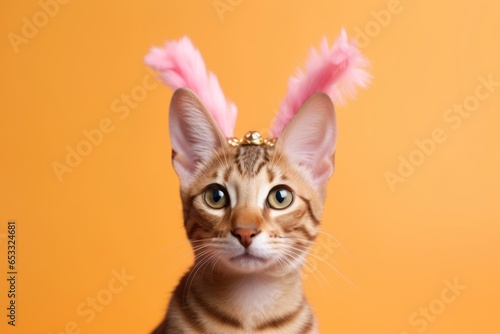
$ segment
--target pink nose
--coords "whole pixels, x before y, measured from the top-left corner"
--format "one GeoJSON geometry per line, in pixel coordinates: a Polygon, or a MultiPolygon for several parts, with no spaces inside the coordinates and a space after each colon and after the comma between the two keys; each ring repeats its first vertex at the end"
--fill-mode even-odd
{"type": "Polygon", "coordinates": [[[241,244],[246,248],[250,246],[253,237],[254,237],[261,232],[254,228],[237,228],[233,230],[232,229],[231,234],[238,239],[241,244]]]}

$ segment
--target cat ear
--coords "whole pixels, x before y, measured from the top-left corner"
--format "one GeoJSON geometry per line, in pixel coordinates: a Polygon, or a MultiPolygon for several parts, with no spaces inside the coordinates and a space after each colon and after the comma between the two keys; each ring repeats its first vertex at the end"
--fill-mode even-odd
{"type": "Polygon", "coordinates": [[[204,162],[220,147],[226,144],[226,140],[219,127],[212,116],[207,110],[196,94],[190,90],[185,88],[180,88],[173,94],[170,106],[169,117],[169,126],[172,148],[172,155],[173,165],[179,177],[182,188],[189,184],[196,172],[200,164],[204,162]]]}
{"type": "Polygon", "coordinates": [[[324,188],[334,169],[334,155],[336,144],[337,132],[336,121],[333,103],[327,94],[321,93],[317,93],[308,98],[291,120],[286,125],[277,142],[277,149],[284,151],[292,163],[305,167],[309,171],[316,186],[320,189],[324,188]]]}

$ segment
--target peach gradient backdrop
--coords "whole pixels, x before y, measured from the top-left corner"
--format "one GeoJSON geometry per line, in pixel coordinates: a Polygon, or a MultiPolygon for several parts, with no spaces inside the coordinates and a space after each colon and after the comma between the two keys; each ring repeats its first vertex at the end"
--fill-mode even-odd
{"type": "Polygon", "coordinates": [[[335,174],[330,184],[322,230],[336,238],[348,254],[330,236],[323,235],[316,250],[322,260],[310,259],[319,272],[306,272],[306,289],[320,322],[321,333],[413,334],[418,333],[500,333],[500,176],[500,37],[499,4],[489,0],[431,1],[391,0],[333,1],[155,1],[82,1],[28,0],[3,2],[0,11],[1,84],[0,149],[0,333],[103,333],[147,333],[162,317],[169,295],[191,260],[183,231],[177,178],[171,166],[167,112],[171,91],[157,84],[142,62],[150,46],[187,34],[200,49],[209,68],[217,74],[225,93],[240,107],[236,133],[267,129],[286,90],[287,79],[306,58],[309,45],[317,45],[325,34],[332,42],[343,25],[351,36],[358,35],[363,52],[372,62],[373,84],[347,105],[336,108],[340,133],[335,174]],[[6,237],[8,219],[18,223],[18,270],[17,327],[7,326],[6,237]],[[67,150],[79,148],[90,152],[58,179],[52,164],[66,164],[67,150]],[[85,147],[85,130],[95,134],[95,145],[85,147]],[[101,128],[102,138],[91,130],[101,128]]]}

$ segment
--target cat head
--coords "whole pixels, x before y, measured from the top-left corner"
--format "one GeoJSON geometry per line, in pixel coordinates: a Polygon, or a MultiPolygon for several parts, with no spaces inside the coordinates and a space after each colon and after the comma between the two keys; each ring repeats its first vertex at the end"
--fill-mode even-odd
{"type": "Polygon", "coordinates": [[[334,166],[334,153],[336,142],[336,124],[333,104],[327,94],[319,93],[311,96],[299,109],[273,144],[255,143],[230,144],[211,115],[194,92],[183,87],[173,94],[170,109],[170,131],[173,151],[172,156],[173,164],[180,180],[185,226],[188,237],[192,243],[198,260],[208,262],[217,260],[220,264],[236,271],[291,270],[298,267],[318,232],[327,181],[332,174],[334,166]]]}
{"type": "Polygon", "coordinates": [[[180,181],[185,229],[194,248],[197,265],[217,264],[236,272],[262,272],[275,273],[290,272],[298,269],[318,232],[326,190],[326,185],[333,172],[337,131],[333,102],[341,103],[345,96],[353,95],[357,86],[365,87],[369,80],[369,75],[364,69],[367,63],[343,31],[332,47],[324,40],[318,51],[312,50],[305,71],[290,79],[288,92],[280,108],[271,131],[271,139],[265,140],[252,131],[242,140],[232,138],[236,117],[236,106],[226,99],[214,74],[207,71],[201,55],[188,38],[166,43],[163,48],[153,48],[146,58],[146,63],[157,70],[166,84],[176,90],[171,101],[169,122],[172,147],[172,161],[180,181]]]}

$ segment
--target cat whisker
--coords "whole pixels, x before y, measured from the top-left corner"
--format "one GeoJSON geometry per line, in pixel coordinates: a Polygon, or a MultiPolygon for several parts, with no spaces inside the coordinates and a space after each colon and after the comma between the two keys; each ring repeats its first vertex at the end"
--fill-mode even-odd
{"type": "Polygon", "coordinates": [[[220,154],[216,148],[213,149],[214,153],[214,154],[218,162],[218,165],[225,166],[223,165],[227,166],[228,165],[227,160],[225,155],[223,155],[224,157],[224,162],[222,159],[220,154]]]}
{"type": "MultiPolygon", "coordinates": [[[[210,248],[211,245],[202,245],[205,247],[199,247],[198,249],[194,250],[195,254],[193,254],[193,252],[190,252],[186,254],[181,258],[179,258],[176,262],[176,264],[180,264],[178,263],[190,255],[192,256],[196,259],[197,256],[200,256],[211,250],[205,248],[210,248]],[[205,250],[198,254],[196,254],[199,251],[203,250],[203,249],[205,250]]],[[[188,266],[187,265],[187,263],[185,263],[182,267],[188,266]]]]}
{"type": "MultiPolygon", "coordinates": [[[[191,248],[191,246],[188,250],[186,246],[190,246],[190,242],[193,243],[200,242],[198,243],[205,242],[205,240],[194,240],[190,239],[192,240],[185,240],[178,242],[172,244],[167,247],[160,253],[156,256],[155,262],[155,266],[157,266],[159,262],[163,263],[163,261],[162,257],[168,256],[169,257],[178,255],[182,250],[184,252],[189,251],[189,253],[192,253],[191,248]]],[[[196,246],[193,246],[193,250],[196,246]]]]}
{"type": "MultiPolygon", "coordinates": [[[[335,253],[336,253],[334,249],[322,243],[313,241],[308,241],[310,240],[303,238],[299,238],[285,237],[282,239],[285,239],[300,240],[310,244],[310,246],[308,250],[309,251],[311,255],[315,255],[320,256],[324,259],[325,258],[325,254],[329,257],[335,253]],[[325,249],[326,253],[322,250],[325,249]]],[[[339,264],[333,259],[330,260],[336,265],[339,266],[339,264]]],[[[345,251],[344,254],[348,255],[345,251]]]]}
{"type": "Polygon", "coordinates": [[[191,249],[188,248],[189,243],[187,240],[185,240],[171,244],[166,247],[160,252],[155,256],[151,264],[150,263],[151,268],[148,272],[155,273],[153,278],[157,278],[166,267],[163,265],[167,260],[174,256],[176,256],[182,252],[182,254],[187,253],[191,253],[191,249]]]}
{"type": "MultiPolygon", "coordinates": [[[[180,268],[180,269],[188,267],[191,262],[192,264],[193,259],[193,257],[192,259],[193,253],[191,252],[187,252],[183,257],[176,260],[174,264],[175,269],[176,268],[180,268]],[[180,262],[186,259],[183,263],[180,262]]],[[[202,256],[207,253],[208,253],[208,250],[203,251],[205,252],[200,253],[201,255],[202,256]]]]}
{"type": "MultiPolygon", "coordinates": [[[[330,283],[318,268],[311,263],[307,258],[303,259],[304,268],[311,272],[311,273],[318,283],[323,293],[322,295],[325,296],[327,295],[321,282],[317,276],[315,272],[315,271],[319,273],[327,284],[331,291],[333,291],[333,288],[330,283]],[[309,266],[313,268],[313,269],[309,268],[309,266]]],[[[292,256],[293,257],[297,257],[303,254],[299,253],[294,249],[283,249],[280,251],[286,252],[292,256]]]]}
{"type": "MultiPolygon", "coordinates": [[[[330,291],[333,291],[333,287],[320,270],[305,257],[300,262],[300,264],[292,266],[301,273],[302,280],[306,280],[307,278],[301,269],[303,268],[308,271],[312,275],[322,291],[321,296],[325,299],[328,294],[327,294],[325,290],[324,284],[316,274],[317,271],[321,276],[321,277],[326,283],[330,291]]],[[[294,250],[290,249],[286,249],[282,248],[280,252],[286,253],[289,258],[295,259],[301,257],[302,253],[297,254],[294,250]]],[[[312,293],[316,294],[315,288],[312,293]]]]}
{"type": "Polygon", "coordinates": [[[186,302],[189,298],[189,297],[191,286],[196,276],[200,269],[204,267],[210,263],[209,259],[213,257],[213,253],[207,252],[208,253],[204,253],[202,257],[198,258],[190,272],[186,280],[186,283],[187,289],[185,292],[185,297],[184,295],[186,302]]]}
{"type": "MultiPolygon", "coordinates": [[[[193,251],[197,251],[199,250],[211,246],[208,244],[203,244],[199,245],[193,246],[189,249],[185,249],[183,250],[186,254],[183,258],[188,255],[193,254],[193,251]]],[[[171,256],[178,255],[179,251],[173,254],[168,254],[171,256]]]]}
{"type": "MultiPolygon", "coordinates": [[[[279,263],[284,271],[285,271],[290,267],[289,264],[284,257],[280,256],[281,254],[278,253],[278,257],[277,255],[275,258],[279,263]]],[[[293,267],[290,269],[294,270],[295,268],[293,267]]]]}
{"type": "Polygon", "coordinates": [[[329,237],[334,240],[334,241],[344,253],[346,256],[350,257],[349,253],[347,251],[340,241],[331,234],[327,232],[321,230],[317,231],[321,234],[325,235],[329,237]]]}
{"type": "Polygon", "coordinates": [[[319,241],[311,241],[310,239],[297,237],[292,237],[282,236],[284,237],[280,237],[280,239],[288,239],[292,240],[303,241],[307,243],[312,245],[311,250],[312,250],[319,251],[313,247],[315,246],[320,247],[325,249],[332,253],[335,253],[335,249],[321,242],[317,239],[315,239],[319,241]]]}
{"type": "Polygon", "coordinates": [[[307,268],[305,269],[309,270],[311,269],[307,267],[306,259],[300,259],[300,255],[298,255],[283,249],[281,249],[281,252],[287,256],[283,260],[287,266],[287,267],[291,267],[294,271],[296,271],[300,273],[302,279],[305,279],[305,276],[302,270],[302,268],[307,268]]]}
{"type": "MultiPolygon", "coordinates": [[[[341,277],[346,281],[356,288],[359,289],[359,287],[351,281],[336,268],[331,264],[327,261],[316,255],[312,253],[309,253],[309,257],[310,256],[325,264],[331,268],[333,270],[341,277]]],[[[293,249],[300,250],[291,245],[287,245],[289,249],[293,249]]]]}
{"type": "Polygon", "coordinates": [[[220,257],[219,255],[215,261],[213,261],[213,265],[212,266],[210,275],[213,280],[213,274],[215,267],[221,259],[222,257],[222,255],[220,255],[220,257]]]}
{"type": "Polygon", "coordinates": [[[273,155],[271,161],[271,165],[276,166],[276,165],[281,159],[284,154],[284,150],[281,150],[281,152],[279,152],[278,160],[276,160],[276,157],[277,151],[275,148],[273,151],[273,155]]]}
{"type": "Polygon", "coordinates": [[[178,250],[187,245],[189,245],[189,243],[186,239],[182,241],[171,244],[166,247],[158,254],[157,254],[156,258],[159,258],[168,254],[169,255],[171,255],[171,252],[173,248],[177,248],[173,250],[175,251],[174,252],[178,251],[178,250]]]}

